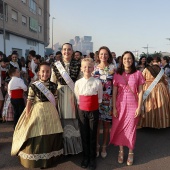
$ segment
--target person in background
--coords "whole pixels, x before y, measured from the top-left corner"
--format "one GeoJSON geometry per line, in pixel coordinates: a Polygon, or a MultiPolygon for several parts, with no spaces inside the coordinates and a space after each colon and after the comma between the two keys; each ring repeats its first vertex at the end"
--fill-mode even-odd
{"type": "Polygon", "coordinates": [[[146,62],[146,56],[141,56],[139,60],[137,67],[136,65],[138,71],[139,70],[142,72],[145,68],[147,63],[146,62]]]}
{"type": "MultiPolygon", "coordinates": [[[[159,81],[156,81],[155,85],[151,91],[147,91],[149,94],[144,103],[145,111],[145,118],[140,121],[140,126],[143,127],[157,128],[157,129],[170,127],[170,96],[168,86],[168,82],[167,82],[165,74],[164,73],[159,81]]],[[[160,68],[161,60],[162,59],[158,56],[153,56],[153,58],[152,65],[148,65],[143,71],[142,73],[145,79],[145,85],[144,83],[143,89],[144,93],[155,79],[157,79],[157,75],[163,71],[163,74],[164,72],[165,71],[160,68]]]]}
{"type": "Polygon", "coordinates": [[[29,51],[29,59],[31,60],[30,67],[32,74],[34,74],[34,77],[30,80],[34,81],[38,78],[37,77],[35,70],[37,66],[33,59],[33,57],[37,56],[36,55],[36,52],[34,50],[30,50],[32,51],[29,51]]]}
{"type": "Polygon", "coordinates": [[[54,58],[53,54],[51,54],[47,57],[49,58],[45,61],[48,62],[49,62],[50,59],[54,59],[54,58]]]}
{"type": "Polygon", "coordinates": [[[114,67],[118,66],[116,64],[116,53],[115,52],[111,52],[112,56],[112,63],[116,66],[114,67]]]}
{"type": "Polygon", "coordinates": [[[19,69],[20,71],[22,68],[19,58],[18,60],[18,55],[17,51],[13,51],[11,55],[11,59],[10,63],[9,68],[15,67],[19,69]]]}
{"type": "Polygon", "coordinates": [[[102,46],[98,51],[99,53],[98,58],[98,62],[97,60],[98,65],[95,66],[94,69],[93,75],[94,77],[99,79],[102,83],[103,89],[103,97],[102,102],[99,107],[99,119],[97,137],[97,157],[99,156],[100,146],[99,142],[100,140],[99,139],[101,127],[100,127],[102,124],[103,128],[103,140],[101,148],[101,154],[102,158],[105,158],[107,155],[106,147],[107,149],[109,135],[110,123],[112,120],[112,91],[113,87],[112,82],[114,73],[116,68],[115,69],[115,65],[112,64],[112,56],[110,51],[108,47],[102,46]]]}
{"type": "Polygon", "coordinates": [[[112,125],[110,135],[110,144],[113,144],[119,146],[118,163],[123,163],[124,161],[124,146],[127,146],[129,150],[127,162],[127,165],[132,165],[134,156],[133,150],[135,145],[136,137],[136,129],[141,111],[142,101],[143,92],[142,87],[145,81],[143,76],[141,72],[136,70],[135,63],[135,58],[132,52],[128,51],[125,51],[122,56],[122,63],[114,76],[113,85],[113,112],[112,125]]]}
{"type": "Polygon", "coordinates": [[[98,65],[97,60],[98,62],[98,52],[97,50],[94,54],[94,59],[95,65],[98,65]]]}
{"type": "Polygon", "coordinates": [[[55,62],[52,67],[52,73],[51,78],[50,80],[55,83],[58,84],[58,109],[63,127],[64,131],[63,135],[64,147],[64,155],[73,154],[77,154],[81,152],[82,152],[82,146],[81,137],[78,124],[78,120],[76,116],[77,114],[78,108],[77,110],[77,105],[74,93],[74,82],[80,78],[80,69],[81,63],[73,58],[73,48],[71,44],[70,43],[66,43],[62,45],[62,58],[61,62],[55,62]],[[70,81],[65,81],[65,80],[69,80],[70,81]]]}
{"type": "Polygon", "coordinates": [[[99,115],[99,105],[102,101],[103,92],[103,88],[100,80],[96,79],[92,77],[92,73],[94,69],[94,64],[93,59],[89,58],[86,58],[81,60],[81,70],[83,73],[83,78],[80,79],[76,81],[74,90],[79,108],[79,113],[78,111],[80,129],[82,141],[83,151],[83,160],[81,164],[82,169],[83,168],[87,168],[89,164],[91,170],[96,168],[96,149],[97,131],[99,115]]]}
{"type": "Polygon", "coordinates": [[[165,56],[161,58],[161,64],[162,64],[164,71],[165,69],[165,74],[167,77],[167,78],[169,89],[170,91],[170,71],[169,58],[168,56],[165,56]]]}
{"type": "Polygon", "coordinates": [[[17,155],[19,156],[20,162],[24,167],[29,168],[41,168],[43,169],[51,166],[56,163],[59,158],[63,153],[63,146],[62,133],[63,131],[59,117],[56,107],[57,99],[57,85],[49,81],[51,73],[51,69],[49,63],[45,62],[40,64],[39,80],[34,83],[30,85],[29,90],[26,108],[22,114],[16,126],[13,137],[12,147],[11,154],[12,156],[17,155]]]}
{"type": "Polygon", "coordinates": [[[62,59],[62,53],[59,51],[57,51],[55,57],[55,61],[61,61],[62,59]]]}
{"type": "Polygon", "coordinates": [[[75,51],[74,54],[74,59],[77,60],[81,60],[82,56],[82,53],[79,51],[75,51]]]}
{"type": "Polygon", "coordinates": [[[16,125],[19,119],[19,118],[25,107],[25,104],[23,96],[24,95],[23,92],[26,91],[27,91],[27,87],[24,83],[24,82],[20,77],[20,72],[17,67],[13,67],[9,69],[9,74],[11,78],[11,79],[8,85],[8,93],[11,99],[11,103],[14,109],[14,129],[16,125]]]}
{"type": "Polygon", "coordinates": [[[120,65],[122,64],[122,57],[120,56],[118,56],[116,60],[116,64],[117,68],[121,66],[120,65]]]}

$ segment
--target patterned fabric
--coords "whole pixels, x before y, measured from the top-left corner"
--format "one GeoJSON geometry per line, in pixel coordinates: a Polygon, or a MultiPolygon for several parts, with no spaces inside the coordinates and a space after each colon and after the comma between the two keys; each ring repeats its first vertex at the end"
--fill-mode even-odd
{"type": "Polygon", "coordinates": [[[112,115],[111,117],[110,113],[112,109],[112,92],[113,86],[112,82],[115,68],[116,67],[112,64],[110,64],[110,65],[103,70],[104,69],[101,69],[97,66],[94,67],[94,74],[93,72],[94,77],[99,79],[100,80],[101,80],[103,87],[103,99],[101,105],[100,103],[99,112],[99,119],[105,121],[109,121],[109,123],[112,119],[112,115]]]}
{"type": "Polygon", "coordinates": [[[136,72],[132,74],[128,74],[124,73],[123,74],[132,90],[132,91],[129,88],[126,84],[126,83],[123,77],[119,74],[115,74],[113,84],[117,87],[116,106],[117,111],[118,115],[118,118],[113,117],[112,120],[112,125],[110,137],[110,143],[121,146],[126,146],[131,149],[134,149],[134,147],[136,139],[136,128],[138,123],[139,117],[135,118],[134,119],[135,113],[135,112],[138,106],[138,102],[136,99],[139,85],[145,84],[144,83],[144,79],[141,72],[140,71],[136,71],[136,72]],[[134,93],[132,93],[133,90],[134,93]],[[135,93],[136,97],[134,95],[135,93]]]}
{"type": "MultiPolygon", "coordinates": [[[[76,81],[79,75],[80,71],[80,66],[81,66],[80,62],[74,59],[73,58],[69,64],[68,62],[68,65],[62,61],[61,62],[61,63],[65,69],[69,71],[69,74],[71,78],[73,81],[74,82],[76,81]]],[[[57,79],[60,83],[62,85],[66,85],[66,82],[65,81],[61,76],[58,70],[54,64],[53,65],[53,70],[57,79]]]]}
{"type": "MultiPolygon", "coordinates": [[[[36,96],[35,96],[34,92],[30,87],[29,91],[29,95],[28,100],[32,100],[33,101],[33,105],[31,109],[28,117],[26,117],[26,111],[24,110],[15,128],[14,134],[13,137],[12,149],[11,153],[12,155],[16,155],[21,148],[25,141],[26,141],[31,138],[40,136],[45,135],[53,134],[58,133],[62,133],[63,131],[56,107],[53,106],[53,104],[47,101],[48,102],[41,102],[41,100],[36,96]],[[34,96],[34,98],[31,97],[34,96]]],[[[44,84],[45,86],[47,82],[44,82],[44,84]]]]}
{"type": "MultiPolygon", "coordinates": [[[[165,76],[163,76],[159,82],[154,88],[149,95],[145,102],[145,119],[143,119],[140,121],[140,125],[143,127],[159,128],[163,128],[170,127],[170,98],[167,83],[165,79],[165,76]]],[[[142,73],[146,81],[143,87],[144,92],[146,90],[154,80],[155,79],[147,68],[142,73]]]]}
{"type": "MultiPolygon", "coordinates": [[[[34,92],[34,94],[30,94],[28,98],[34,98],[34,95],[38,97],[40,100],[40,101],[45,102],[45,101],[49,101],[45,95],[33,84],[30,85],[31,88],[34,92]]],[[[54,95],[57,89],[57,84],[53,83],[54,82],[47,81],[45,84],[50,91],[51,91],[54,95]]],[[[56,98],[56,95],[55,96],[56,98]]]]}

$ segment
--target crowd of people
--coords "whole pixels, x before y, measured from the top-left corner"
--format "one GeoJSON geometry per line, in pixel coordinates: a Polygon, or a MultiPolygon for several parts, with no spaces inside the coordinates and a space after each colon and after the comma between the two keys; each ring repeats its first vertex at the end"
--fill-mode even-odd
{"type": "Polygon", "coordinates": [[[78,154],[83,152],[83,156],[81,164],[82,168],[96,169],[96,160],[100,155],[103,159],[107,157],[107,147],[111,144],[119,146],[118,163],[124,163],[124,147],[128,147],[129,151],[127,161],[127,165],[132,165],[134,160],[134,149],[136,141],[136,136],[137,128],[147,127],[160,129],[170,127],[170,96],[169,92],[170,80],[170,74],[169,57],[162,57],[156,56],[150,57],[142,56],[137,64],[135,57],[132,52],[126,51],[120,56],[116,57],[115,52],[111,52],[109,48],[105,46],[100,47],[99,50],[86,56],[79,51],[73,51],[72,44],[64,43],[61,51],[56,52],[56,55],[50,54],[48,58],[44,58],[39,55],[33,50],[30,51],[27,59],[18,56],[17,52],[13,51],[11,55],[7,57],[0,51],[1,77],[0,106],[2,122],[14,121],[14,130],[11,154],[19,156],[22,165],[27,168],[46,168],[51,166],[59,159],[61,155],[78,154]],[[99,139],[102,129],[102,144],[99,139]]]}

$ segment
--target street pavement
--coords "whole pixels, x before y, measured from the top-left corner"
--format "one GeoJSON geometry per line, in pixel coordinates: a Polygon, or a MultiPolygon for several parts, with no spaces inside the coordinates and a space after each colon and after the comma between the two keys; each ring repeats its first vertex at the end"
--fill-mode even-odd
{"type": "MultiPolygon", "coordinates": [[[[97,170],[170,170],[170,128],[160,129],[143,128],[137,130],[137,135],[136,146],[134,152],[134,165],[130,166],[127,166],[126,163],[120,164],[117,163],[118,148],[112,145],[108,146],[107,150],[108,156],[104,159],[100,158],[102,157],[97,158],[97,170]]],[[[15,155],[14,157],[10,156],[11,144],[12,140],[13,128],[13,123],[7,122],[9,123],[0,123],[0,169],[5,170],[21,170],[25,169],[19,162],[18,158],[15,155]]],[[[47,169],[52,170],[82,170],[80,165],[82,158],[82,154],[71,156],[62,156],[61,161],[57,163],[54,167],[47,169]]],[[[128,151],[126,148],[125,153],[125,160],[126,160],[128,151]]]]}

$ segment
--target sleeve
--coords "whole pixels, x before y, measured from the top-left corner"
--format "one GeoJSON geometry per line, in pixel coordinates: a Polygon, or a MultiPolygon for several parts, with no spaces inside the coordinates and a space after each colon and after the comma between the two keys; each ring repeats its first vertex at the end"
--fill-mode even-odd
{"type": "Polygon", "coordinates": [[[79,105],[79,93],[78,82],[76,81],[74,89],[75,97],[76,95],[77,102],[79,105]]]}
{"type": "Polygon", "coordinates": [[[114,86],[118,86],[118,75],[119,74],[115,73],[113,79],[113,84],[114,86]]]}
{"type": "Polygon", "coordinates": [[[23,89],[25,91],[27,91],[27,87],[22,79],[19,79],[19,82],[18,82],[22,90],[23,89]]]}
{"type": "Polygon", "coordinates": [[[34,101],[35,95],[35,94],[31,86],[29,87],[28,98],[27,99],[29,100],[34,101]]]}
{"type": "Polygon", "coordinates": [[[103,87],[101,81],[99,79],[99,83],[98,96],[98,103],[102,103],[103,93],[103,87]]]}
{"type": "Polygon", "coordinates": [[[138,71],[138,86],[141,85],[143,85],[145,82],[145,80],[141,72],[142,71],[138,71]]]}
{"type": "Polygon", "coordinates": [[[51,72],[51,76],[50,81],[54,83],[57,83],[57,79],[53,69],[52,67],[51,72]]]}

